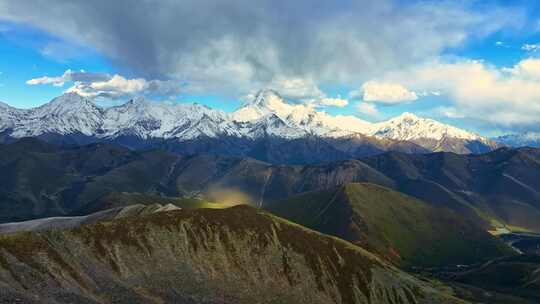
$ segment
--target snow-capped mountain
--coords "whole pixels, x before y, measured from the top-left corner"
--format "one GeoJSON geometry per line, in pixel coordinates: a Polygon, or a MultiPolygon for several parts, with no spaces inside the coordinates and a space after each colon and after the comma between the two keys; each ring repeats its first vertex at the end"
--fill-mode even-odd
{"type": "Polygon", "coordinates": [[[19,120],[19,116],[21,115],[22,110],[17,109],[12,107],[7,104],[0,102],[0,133],[7,129],[10,129],[14,127],[15,123],[19,120]]]}
{"type": "Polygon", "coordinates": [[[292,104],[283,99],[278,93],[272,90],[262,90],[255,96],[254,100],[246,103],[232,114],[232,118],[237,121],[248,122],[256,121],[270,114],[274,114],[289,125],[304,130],[304,133],[314,135],[326,137],[334,137],[347,136],[355,133],[368,134],[372,127],[372,124],[353,116],[332,116],[324,112],[318,111],[313,105],[297,104],[292,104]]]}
{"type": "Polygon", "coordinates": [[[64,143],[67,137],[77,143],[99,141],[128,143],[137,142],[137,147],[166,141],[167,146],[188,142],[193,145],[197,141],[205,143],[194,151],[204,152],[217,146],[226,146],[228,150],[249,151],[262,140],[285,141],[309,139],[313,146],[312,138],[321,139],[316,142],[320,151],[334,151],[335,158],[357,156],[355,151],[383,151],[389,149],[402,149],[406,151],[451,151],[463,153],[488,151],[493,147],[492,142],[478,135],[428,119],[424,119],[408,113],[385,122],[371,123],[352,116],[332,116],[311,105],[289,103],[273,90],[262,90],[254,98],[232,113],[228,113],[197,104],[185,104],[147,101],[143,98],[136,98],[122,105],[106,108],[99,107],[89,100],[74,93],[67,93],[42,106],[27,110],[18,109],[0,103],[0,140],[32,136],[58,140],[64,143]],[[399,145],[392,142],[411,142],[418,147],[399,145]],[[232,147],[239,145],[248,145],[237,149],[232,147]],[[227,144],[215,142],[227,140],[227,144]],[[356,145],[363,145],[359,150],[356,145]],[[213,144],[207,142],[211,139],[213,144]]]}
{"type": "Polygon", "coordinates": [[[389,120],[374,124],[373,130],[369,135],[377,137],[400,141],[407,141],[415,143],[431,151],[449,151],[459,153],[480,153],[489,151],[498,147],[497,143],[479,135],[450,125],[441,123],[432,119],[421,118],[411,113],[406,112],[397,117],[393,118],[389,120]]]}
{"type": "Polygon", "coordinates": [[[411,113],[406,112],[398,116],[387,121],[374,124],[374,130],[371,135],[390,139],[407,141],[421,139],[432,139],[439,140],[446,137],[449,137],[468,140],[484,140],[484,138],[476,134],[445,124],[429,119],[419,117],[411,113]]]}
{"type": "Polygon", "coordinates": [[[112,107],[104,110],[103,137],[112,138],[120,136],[134,136],[145,139],[157,138],[166,139],[174,138],[182,140],[190,140],[201,136],[208,137],[217,137],[225,135],[230,136],[243,136],[243,130],[229,118],[228,114],[197,104],[178,104],[160,103],[148,101],[143,98],[136,98],[120,106],[112,107]]]}
{"type": "Polygon", "coordinates": [[[515,147],[535,147],[540,148],[540,132],[524,132],[526,133],[512,134],[501,136],[495,139],[496,141],[501,143],[507,145],[515,147]]]}
{"type": "Polygon", "coordinates": [[[88,136],[92,136],[97,133],[103,122],[103,110],[95,105],[93,102],[74,93],[70,93],[61,96],[42,106],[26,111],[21,111],[20,119],[15,126],[12,136],[17,137],[21,137],[36,136],[49,133],[64,134],[79,133],[88,136]]]}
{"type": "MultiPolygon", "coordinates": [[[[405,113],[390,120],[377,123],[371,123],[360,119],[354,116],[341,115],[337,116],[332,116],[309,105],[287,103],[277,92],[270,90],[263,90],[258,93],[253,101],[246,103],[232,115],[234,120],[247,122],[256,121],[271,113],[282,119],[287,125],[302,129],[308,134],[332,138],[349,137],[358,134],[396,141],[406,141],[413,142],[431,151],[452,151],[461,153],[478,152],[484,152],[496,147],[496,143],[477,134],[429,119],[419,117],[411,113],[405,113]]],[[[300,132],[297,136],[303,136],[300,132]]]]}

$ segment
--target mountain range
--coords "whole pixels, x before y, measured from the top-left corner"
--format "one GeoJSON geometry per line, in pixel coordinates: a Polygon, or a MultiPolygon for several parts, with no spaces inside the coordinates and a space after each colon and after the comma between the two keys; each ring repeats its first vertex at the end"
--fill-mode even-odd
{"type": "Polygon", "coordinates": [[[443,206],[483,226],[486,230],[505,227],[516,230],[540,231],[539,216],[540,186],[537,176],[540,165],[540,151],[531,148],[509,149],[505,148],[479,155],[462,155],[446,152],[426,154],[413,154],[390,152],[365,158],[306,165],[276,165],[249,158],[203,154],[184,156],[159,150],[137,151],[117,145],[99,143],[76,147],[63,147],[28,138],[11,144],[0,145],[0,213],[2,222],[51,216],[84,214],[119,205],[109,203],[108,195],[119,192],[142,193],[170,197],[196,198],[223,203],[244,203],[264,208],[295,195],[312,191],[327,190],[349,183],[365,182],[375,184],[410,195],[435,206],[443,206]]]}
{"type": "Polygon", "coordinates": [[[384,122],[371,123],[352,116],[332,116],[309,105],[289,103],[273,90],[263,90],[233,113],[216,110],[197,104],[175,104],[164,102],[152,102],[139,97],[119,106],[104,108],[98,106],[92,101],[73,93],[67,93],[40,107],[24,110],[0,104],[0,141],[9,142],[21,137],[37,137],[50,142],[64,144],[80,144],[96,142],[116,143],[138,149],[158,148],[185,154],[210,153],[252,157],[274,163],[311,163],[353,158],[377,154],[386,151],[398,151],[410,153],[423,153],[437,151],[449,151],[459,153],[480,153],[490,151],[498,147],[497,143],[479,135],[431,120],[418,117],[408,112],[384,122]]]}
{"type": "Polygon", "coordinates": [[[495,139],[496,141],[509,146],[520,147],[526,146],[540,148],[540,132],[525,132],[521,133],[512,134],[501,136],[495,139]]]}

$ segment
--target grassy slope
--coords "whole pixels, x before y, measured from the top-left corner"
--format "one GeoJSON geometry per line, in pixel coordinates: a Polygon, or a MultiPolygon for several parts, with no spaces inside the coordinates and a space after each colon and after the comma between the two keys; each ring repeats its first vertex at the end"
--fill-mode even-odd
{"type": "Polygon", "coordinates": [[[319,231],[347,239],[380,254],[389,259],[405,266],[430,266],[450,264],[466,264],[493,257],[509,254],[510,250],[501,242],[492,237],[474,224],[464,220],[454,212],[447,209],[434,207],[421,201],[386,188],[370,184],[350,184],[333,190],[307,193],[273,205],[268,210],[293,221],[319,231]]]}

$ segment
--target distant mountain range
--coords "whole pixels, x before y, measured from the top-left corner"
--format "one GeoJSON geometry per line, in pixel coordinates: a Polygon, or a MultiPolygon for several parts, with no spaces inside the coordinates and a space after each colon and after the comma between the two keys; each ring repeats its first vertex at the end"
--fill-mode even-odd
{"type": "Polygon", "coordinates": [[[42,106],[26,110],[14,108],[0,103],[0,142],[9,142],[22,137],[37,137],[50,142],[65,144],[80,144],[96,142],[116,143],[138,149],[159,148],[184,154],[209,153],[251,157],[274,163],[309,163],[338,160],[373,155],[386,151],[398,151],[412,153],[423,153],[437,151],[446,151],[460,153],[480,153],[490,151],[498,147],[497,143],[479,135],[409,113],[405,113],[393,119],[378,123],[369,123],[353,116],[332,116],[311,106],[289,103],[272,90],[261,90],[254,99],[232,113],[227,113],[196,104],[177,104],[152,102],[141,98],[136,98],[122,105],[106,108],[99,107],[92,101],[73,93],[67,93],[42,106]]]}
{"type": "Polygon", "coordinates": [[[525,132],[523,133],[511,134],[499,137],[495,139],[496,141],[509,146],[518,147],[533,147],[540,148],[540,132],[525,132]]]}

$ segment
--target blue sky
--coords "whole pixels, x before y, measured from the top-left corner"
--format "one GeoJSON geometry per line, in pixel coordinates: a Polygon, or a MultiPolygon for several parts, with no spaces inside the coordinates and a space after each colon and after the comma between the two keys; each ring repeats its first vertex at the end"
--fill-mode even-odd
{"type": "Polygon", "coordinates": [[[321,109],[332,114],[355,115],[370,121],[386,119],[404,112],[412,112],[489,135],[540,129],[540,102],[540,76],[540,22],[539,5],[534,1],[339,1],[314,7],[309,1],[299,1],[293,4],[268,1],[232,1],[223,7],[217,1],[186,1],[180,4],[133,4],[122,0],[109,5],[107,1],[71,5],[66,1],[8,1],[0,6],[0,100],[16,107],[25,108],[38,106],[71,89],[105,104],[122,102],[136,95],[146,95],[150,98],[199,103],[231,112],[257,90],[265,87],[274,88],[292,102],[318,103],[321,109]],[[142,17],[150,9],[156,10],[156,16],[142,17]],[[220,15],[214,12],[220,5],[220,15]]]}

